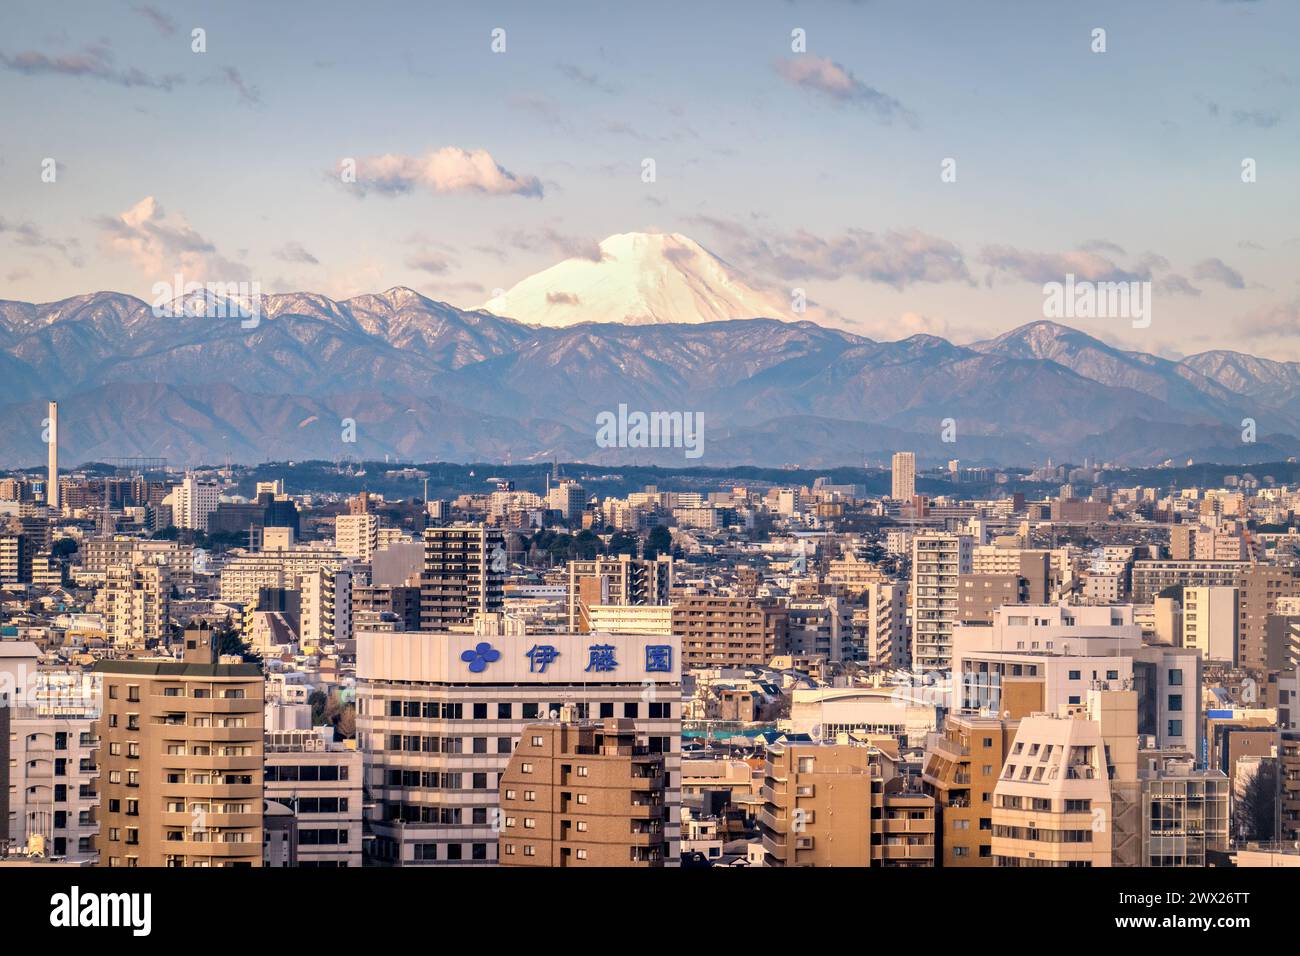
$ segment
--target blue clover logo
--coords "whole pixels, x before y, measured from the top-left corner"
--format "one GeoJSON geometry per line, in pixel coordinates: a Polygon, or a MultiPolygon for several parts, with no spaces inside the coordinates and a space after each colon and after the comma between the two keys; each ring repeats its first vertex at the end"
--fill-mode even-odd
{"type": "Polygon", "coordinates": [[[501,652],[491,646],[490,642],[479,642],[474,649],[462,652],[461,659],[469,664],[469,670],[474,673],[480,673],[484,671],[489,663],[496,661],[501,657],[501,652]]]}

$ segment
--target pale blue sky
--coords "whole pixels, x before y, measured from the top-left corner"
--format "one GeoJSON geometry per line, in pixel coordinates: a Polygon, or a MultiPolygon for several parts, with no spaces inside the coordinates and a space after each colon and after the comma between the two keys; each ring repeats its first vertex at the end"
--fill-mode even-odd
{"type": "Polygon", "coordinates": [[[882,339],[928,330],[966,342],[1042,317],[1042,277],[1085,262],[1102,275],[1149,275],[1158,285],[1150,329],[1110,319],[1071,323],[1120,345],[1173,354],[1223,347],[1300,360],[1300,146],[1298,132],[1300,5],[1281,0],[1114,3],[837,2],[468,4],[9,2],[0,18],[0,298],[46,301],[105,288],[145,296],[181,262],[216,279],[257,278],[266,292],[308,289],[339,297],[403,284],[465,308],[611,233],[655,228],[688,233],[761,285],[804,288],[851,329],[882,339]],[[542,194],[435,191],[420,183],[396,196],[345,188],[330,173],[342,157],[423,156],[448,148],[485,151],[520,183],[536,177],[542,194]],[[39,181],[43,157],[59,161],[57,184],[39,181]],[[1258,183],[1240,182],[1241,158],[1257,159],[1258,183]],[[957,183],[940,183],[942,158],[957,159],[957,183]],[[192,28],[206,29],[208,53],[190,52],[192,28]],[[1090,52],[1092,28],[1106,28],[1107,52],[1090,52]],[[807,53],[791,53],[791,29],[807,31],[807,53]],[[658,182],[641,183],[640,162],[655,158],[658,182]],[[494,27],[506,29],[506,53],[489,49],[494,27]]]}

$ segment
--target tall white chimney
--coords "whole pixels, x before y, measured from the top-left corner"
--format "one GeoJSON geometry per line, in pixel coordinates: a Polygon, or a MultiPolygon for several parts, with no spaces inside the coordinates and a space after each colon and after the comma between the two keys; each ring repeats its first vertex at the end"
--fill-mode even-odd
{"type": "Polygon", "coordinates": [[[47,503],[52,512],[60,512],[60,496],[58,466],[58,403],[51,401],[48,406],[49,433],[47,503]]]}

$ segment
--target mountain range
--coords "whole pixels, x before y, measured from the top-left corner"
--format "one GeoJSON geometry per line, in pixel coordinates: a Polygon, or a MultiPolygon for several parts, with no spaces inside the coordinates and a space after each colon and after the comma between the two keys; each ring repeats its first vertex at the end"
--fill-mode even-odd
{"type": "Polygon", "coordinates": [[[60,442],[64,463],[133,456],[166,457],[171,464],[348,457],[517,463],[558,458],[604,464],[850,466],[912,448],[923,461],[1023,465],[1055,460],[1154,464],[1167,459],[1242,463],[1279,460],[1300,452],[1300,366],[1222,350],[1175,360],[1115,348],[1067,326],[1040,320],[965,347],[928,334],[883,342],[819,324],[744,314],[769,300],[739,280],[727,280],[727,266],[682,236],[651,244],[613,237],[601,245],[616,257],[635,247],[659,269],[685,269],[652,280],[612,259],[615,269],[594,287],[566,279],[517,286],[496,305],[519,312],[515,317],[453,307],[404,288],[337,301],[311,292],[262,296],[262,320],[251,329],[234,319],[158,315],[148,303],[129,295],[101,291],[52,303],[0,302],[0,460],[11,466],[39,464],[46,456],[41,436],[46,400],[60,400],[60,442]],[[680,449],[602,448],[596,444],[596,416],[624,405],[630,410],[701,412],[705,454],[688,462],[680,449]],[[581,305],[604,289],[597,314],[622,320],[567,324],[536,291],[567,284],[581,305]],[[953,419],[956,442],[941,441],[945,419],[953,419]],[[1255,442],[1241,440],[1246,418],[1254,420],[1255,442]],[[348,419],[355,421],[355,442],[345,442],[348,419]]]}

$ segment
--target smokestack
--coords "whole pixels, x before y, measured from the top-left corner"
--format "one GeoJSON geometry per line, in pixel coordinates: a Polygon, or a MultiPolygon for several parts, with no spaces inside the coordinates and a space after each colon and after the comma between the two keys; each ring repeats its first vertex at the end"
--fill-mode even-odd
{"type": "Polygon", "coordinates": [[[51,511],[60,512],[60,496],[58,466],[58,403],[51,401],[48,406],[49,436],[47,502],[51,511]]]}

